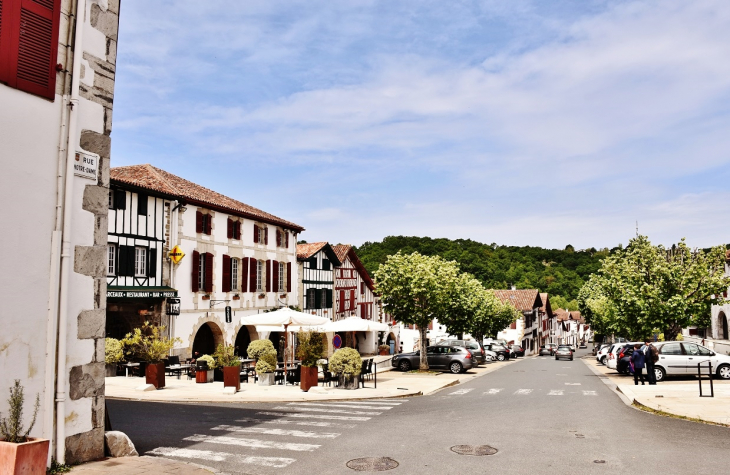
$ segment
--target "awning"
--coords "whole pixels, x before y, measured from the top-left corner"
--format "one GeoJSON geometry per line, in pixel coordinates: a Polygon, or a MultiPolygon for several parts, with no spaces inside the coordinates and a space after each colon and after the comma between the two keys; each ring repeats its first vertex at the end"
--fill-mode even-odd
{"type": "Polygon", "coordinates": [[[390,327],[386,324],[364,319],[357,317],[349,317],[347,318],[333,322],[329,322],[322,327],[321,331],[330,332],[342,332],[361,331],[365,332],[372,331],[388,331],[390,327]]]}
{"type": "Polygon", "coordinates": [[[151,287],[119,286],[107,286],[107,298],[114,298],[133,299],[131,298],[158,299],[173,298],[178,296],[177,290],[167,286],[151,287]]]}
{"type": "Polygon", "coordinates": [[[253,315],[241,318],[241,324],[248,325],[273,327],[286,326],[318,326],[327,323],[329,319],[296,311],[288,308],[284,308],[270,312],[253,315]]]}

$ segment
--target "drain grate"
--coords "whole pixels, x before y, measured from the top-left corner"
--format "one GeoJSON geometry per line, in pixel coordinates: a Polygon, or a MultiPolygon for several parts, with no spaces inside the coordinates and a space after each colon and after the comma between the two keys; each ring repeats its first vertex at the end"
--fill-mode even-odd
{"type": "Polygon", "coordinates": [[[399,465],[397,461],[388,457],[369,457],[365,458],[360,458],[351,460],[346,463],[346,466],[351,469],[357,471],[385,471],[397,468],[399,465]]]}
{"type": "Polygon", "coordinates": [[[599,464],[604,464],[607,462],[604,460],[594,460],[594,463],[599,464]]]}
{"type": "Polygon", "coordinates": [[[498,451],[496,448],[486,445],[475,446],[471,445],[458,445],[456,446],[452,446],[450,450],[455,453],[462,455],[481,456],[490,455],[495,455],[498,451]]]}

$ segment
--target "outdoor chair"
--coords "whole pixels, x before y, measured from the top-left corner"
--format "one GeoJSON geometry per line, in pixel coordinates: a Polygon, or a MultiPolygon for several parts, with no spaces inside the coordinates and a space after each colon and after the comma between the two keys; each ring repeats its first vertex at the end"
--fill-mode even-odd
{"type": "Polygon", "coordinates": [[[291,370],[287,371],[287,382],[293,384],[291,385],[298,384],[299,384],[301,379],[301,364],[297,364],[296,368],[291,370]]]}
{"type": "Polygon", "coordinates": [[[361,381],[364,381],[367,375],[368,364],[368,360],[363,360],[362,362],[360,378],[361,381]]]}
{"type": "Polygon", "coordinates": [[[373,359],[369,359],[368,361],[367,359],[367,367],[365,373],[365,374],[368,379],[372,379],[373,359]]]}
{"type": "Polygon", "coordinates": [[[328,369],[328,364],[323,364],[322,366],[323,380],[323,385],[326,384],[331,387],[332,382],[334,379],[332,374],[328,369]]]}

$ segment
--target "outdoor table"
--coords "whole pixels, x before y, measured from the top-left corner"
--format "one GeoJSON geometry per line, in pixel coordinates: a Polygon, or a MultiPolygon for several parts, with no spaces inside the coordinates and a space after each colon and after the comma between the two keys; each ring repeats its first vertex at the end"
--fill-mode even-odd
{"type": "Polygon", "coordinates": [[[125,377],[128,377],[128,372],[129,368],[138,367],[140,366],[140,363],[127,363],[123,365],[121,365],[125,367],[125,377]]]}
{"type": "Polygon", "coordinates": [[[188,364],[179,364],[177,365],[172,365],[168,367],[167,368],[168,371],[177,373],[177,379],[180,379],[182,371],[188,369],[194,365],[188,364]]]}

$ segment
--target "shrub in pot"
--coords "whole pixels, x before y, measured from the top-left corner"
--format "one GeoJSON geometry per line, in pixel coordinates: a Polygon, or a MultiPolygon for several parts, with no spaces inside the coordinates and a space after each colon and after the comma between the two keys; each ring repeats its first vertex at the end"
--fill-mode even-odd
{"type": "Polygon", "coordinates": [[[38,410],[40,406],[39,396],[36,397],[33,416],[30,424],[26,431],[23,427],[23,411],[24,397],[23,388],[20,384],[20,380],[15,380],[14,386],[10,388],[10,397],[8,401],[10,415],[6,418],[0,414],[0,457],[0,473],[6,474],[23,473],[42,474],[46,473],[46,465],[49,447],[48,439],[30,438],[29,434],[35,423],[38,410]]]}
{"type": "Polygon", "coordinates": [[[274,381],[274,371],[276,367],[277,354],[272,342],[267,339],[257,340],[250,343],[247,349],[247,353],[249,358],[258,360],[255,366],[256,372],[258,376],[260,385],[273,385],[274,381]]]}
{"type": "Polygon", "coordinates": [[[214,381],[214,372],[216,368],[216,360],[211,356],[206,354],[197,358],[196,363],[206,363],[205,369],[201,369],[202,365],[198,365],[198,369],[196,373],[196,382],[208,383],[214,381]],[[201,372],[200,376],[197,375],[201,372]]]}
{"type": "Polygon", "coordinates": [[[177,343],[183,343],[180,338],[170,339],[164,336],[166,326],[159,326],[151,325],[148,321],[140,328],[135,328],[133,332],[126,335],[122,343],[129,353],[140,360],[147,363],[145,370],[145,375],[147,384],[152,384],[158,389],[165,386],[165,368],[163,360],[174,346],[177,343]]]}
{"type": "Polygon", "coordinates": [[[105,352],[106,374],[107,377],[113,377],[117,375],[117,371],[118,363],[124,360],[123,344],[118,340],[113,338],[105,338],[105,352]]]}
{"type": "Polygon", "coordinates": [[[219,344],[214,355],[215,360],[218,367],[222,368],[224,387],[235,387],[236,391],[240,390],[240,383],[241,361],[239,357],[235,353],[235,347],[230,345],[219,344]]]}
{"type": "Polygon", "coordinates": [[[317,363],[324,353],[324,343],[323,338],[326,336],[322,333],[310,330],[305,332],[303,331],[298,332],[297,337],[298,344],[297,349],[297,356],[301,363],[301,369],[300,388],[307,393],[310,387],[318,385],[318,368],[317,363]]]}
{"type": "Polygon", "coordinates": [[[338,374],[339,383],[339,387],[345,389],[358,389],[359,385],[359,377],[362,367],[362,360],[359,353],[355,349],[349,348],[341,348],[335,352],[330,360],[329,369],[334,373],[338,374]]]}
{"type": "Polygon", "coordinates": [[[390,349],[389,345],[382,344],[378,346],[380,356],[381,355],[388,355],[390,351],[390,349]]]}

